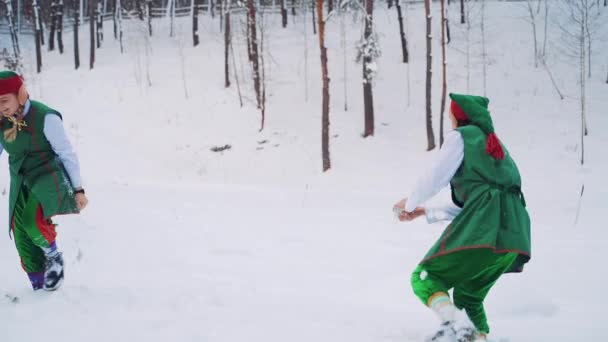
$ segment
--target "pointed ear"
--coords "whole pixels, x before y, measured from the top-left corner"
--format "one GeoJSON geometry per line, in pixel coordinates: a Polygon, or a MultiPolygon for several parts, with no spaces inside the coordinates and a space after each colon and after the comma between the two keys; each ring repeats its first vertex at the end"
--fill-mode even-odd
{"type": "Polygon", "coordinates": [[[22,85],[19,89],[17,96],[18,96],[18,100],[19,104],[23,106],[29,98],[29,95],[25,86],[26,85],[22,85]]]}

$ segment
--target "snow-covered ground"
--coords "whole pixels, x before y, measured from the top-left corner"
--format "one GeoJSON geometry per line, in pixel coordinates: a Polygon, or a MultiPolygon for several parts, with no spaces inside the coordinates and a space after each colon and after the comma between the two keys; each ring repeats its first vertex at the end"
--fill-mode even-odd
{"type": "MultiPolygon", "coordinates": [[[[378,4],[375,15],[382,51],[374,92],[376,135],[363,140],[361,66],[354,62],[361,26],[350,14],[343,19],[346,32],[348,111],[344,111],[344,72],[339,15],[328,23],[329,68],[331,80],[331,172],[321,173],[321,99],[318,38],[311,33],[310,12],[304,23],[301,13],[283,31],[279,16],[267,14],[265,35],[268,93],[266,128],[260,133],[241,29],[234,43],[245,105],[240,108],[236,88],[223,88],[223,43],[217,18],[201,17],[201,46],[190,47],[189,19],[178,20],[183,38],[169,39],[165,23],[156,22],[150,67],[152,88],[137,81],[138,69],[145,67],[141,35],[127,26],[127,50],[123,56],[111,36],[111,25],[106,25],[106,42],[98,52],[95,70],[87,70],[88,38],[82,29],[81,69],[74,72],[70,33],[66,35],[66,55],[44,52],[44,73],[27,75],[32,96],[60,110],[79,155],[90,205],[81,216],[58,218],[59,244],[67,260],[66,281],[57,293],[33,293],[19,264],[15,248],[7,236],[0,241],[0,341],[164,341],[420,341],[436,329],[438,322],[413,294],[409,284],[410,273],[444,228],[442,224],[428,226],[424,220],[399,225],[392,216],[391,206],[406,194],[437,152],[426,153],[424,101],[425,51],[424,14],[422,4],[409,6],[410,94],[408,101],[407,65],[401,63],[396,10],[378,4]],[[215,154],[210,147],[231,144],[231,150],[215,154]],[[16,304],[4,294],[20,297],[16,304]],[[185,70],[186,100],[181,62],[185,70]],[[305,45],[304,24],[309,31],[305,45]]],[[[545,70],[533,68],[531,33],[523,3],[489,2],[487,6],[487,93],[498,134],[518,163],[533,225],[533,258],[522,275],[505,275],[491,292],[486,302],[494,342],[607,340],[605,285],[608,278],[602,262],[608,237],[602,215],[608,207],[607,162],[603,151],[608,148],[607,24],[599,31],[593,52],[593,76],[588,82],[588,136],[585,141],[586,166],[580,167],[580,120],[576,61],[558,54],[560,32],[551,25],[547,58],[566,99],[560,101],[545,70]],[[576,220],[582,183],[585,191],[576,220]]],[[[450,10],[452,41],[448,49],[449,91],[483,93],[479,20],[473,27],[470,89],[467,85],[465,26],[458,24],[459,9],[455,1],[450,10]]],[[[439,136],[440,50],[435,42],[434,106],[435,132],[439,136]]],[[[0,168],[1,187],[8,187],[7,166],[0,168]]],[[[0,212],[0,222],[7,222],[5,210],[0,212]]],[[[434,37],[439,37],[436,13],[434,37]]],[[[446,192],[437,200],[449,200],[446,192]]],[[[7,188],[2,197],[6,206],[7,188]]]]}

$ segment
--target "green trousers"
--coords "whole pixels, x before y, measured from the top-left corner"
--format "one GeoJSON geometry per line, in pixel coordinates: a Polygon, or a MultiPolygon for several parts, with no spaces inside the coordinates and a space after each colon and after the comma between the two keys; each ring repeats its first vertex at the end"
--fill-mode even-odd
{"type": "Polygon", "coordinates": [[[412,274],[411,281],[414,292],[427,306],[429,297],[438,292],[447,292],[453,288],[453,303],[459,309],[464,309],[477,330],[483,333],[489,333],[489,328],[483,302],[489,291],[504,272],[508,270],[517,257],[517,253],[496,254],[490,249],[481,248],[477,249],[462,250],[434,258],[418,266],[412,274]]]}
{"type": "Polygon", "coordinates": [[[51,247],[55,242],[56,235],[55,226],[50,219],[44,220],[43,210],[37,198],[25,187],[23,187],[16,201],[14,215],[11,221],[11,226],[17,250],[20,257],[22,266],[28,274],[43,272],[44,270],[46,258],[42,248],[51,247]]]}

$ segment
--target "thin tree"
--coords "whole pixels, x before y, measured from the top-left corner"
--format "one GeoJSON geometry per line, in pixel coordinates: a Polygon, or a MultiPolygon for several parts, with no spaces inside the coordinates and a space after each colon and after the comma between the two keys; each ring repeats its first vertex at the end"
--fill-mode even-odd
{"type": "Polygon", "coordinates": [[[426,59],[427,63],[426,68],[426,118],[427,140],[427,151],[433,150],[435,147],[434,134],[432,124],[431,100],[432,90],[431,86],[432,78],[432,39],[431,22],[432,18],[430,4],[431,6],[430,0],[425,0],[426,29],[426,48],[427,52],[426,59]]]}
{"type": "Polygon", "coordinates": [[[225,27],[224,28],[225,56],[225,86],[226,88],[230,87],[229,66],[229,51],[231,44],[231,37],[230,14],[230,9],[227,3],[229,1],[224,1],[223,8],[224,23],[225,27]]]}
{"type": "Polygon", "coordinates": [[[103,41],[103,12],[102,3],[98,1],[97,5],[97,9],[95,13],[96,23],[96,34],[97,48],[100,48],[103,41]]]}
{"type": "Polygon", "coordinates": [[[328,0],[327,5],[328,3],[328,14],[332,12],[334,7],[333,0],[328,0]]]}
{"type": "Polygon", "coordinates": [[[80,12],[81,8],[81,4],[78,0],[74,0],[74,21],[73,19],[74,25],[73,29],[74,33],[73,35],[74,41],[74,51],[75,69],[78,69],[80,65],[79,42],[79,30],[81,14],[80,12]]]}
{"type": "Polygon", "coordinates": [[[13,54],[16,61],[20,60],[20,51],[18,38],[17,31],[14,20],[14,13],[11,0],[4,0],[6,7],[6,14],[8,25],[10,35],[13,49],[13,54]]]}
{"type": "Polygon", "coordinates": [[[36,22],[37,20],[37,26],[39,27],[40,35],[39,40],[40,38],[40,43],[41,45],[45,45],[44,32],[43,15],[43,11],[40,3],[36,1],[38,9],[37,10],[38,12],[36,22]]]}
{"type": "Polygon", "coordinates": [[[136,0],[136,8],[139,19],[142,21],[144,20],[144,13],[141,2],[143,0],[136,0]]]}
{"type": "Polygon", "coordinates": [[[90,69],[94,69],[95,57],[95,51],[96,47],[95,42],[95,30],[96,24],[95,15],[97,4],[96,5],[97,0],[89,0],[89,5],[90,39],[90,69]]]}
{"type": "Polygon", "coordinates": [[[407,40],[404,31],[404,26],[403,21],[402,10],[400,2],[400,0],[395,0],[398,17],[399,28],[401,45],[402,49],[403,63],[408,63],[409,61],[409,54],[407,44],[407,40]]]}
{"type": "Polygon", "coordinates": [[[323,86],[322,91],[322,127],[321,131],[322,135],[322,168],[324,172],[331,168],[329,149],[329,84],[330,80],[328,74],[328,64],[327,49],[325,46],[325,22],[323,18],[323,0],[316,0],[316,10],[318,18],[319,32],[319,44],[320,48],[321,70],[322,82],[323,86]]]}
{"type": "Polygon", "coordinates": [[[50,51],[54,51],[54,45],[56,29],[57,15],[57,9],[58,5],[56,1],[52,0],[51,4],[50,5],[50,20],[51,26],[50,24],[49,39],[48,50],[50,51]]]}
{"type": "Polygon", "coordinates": [[[364,36],[360,48],[359,55],[363,62],[363,83],[364,105],[364,130],[363,137],[374,136],[374,112],[372,86],[375,67],[373,63],[377,52],[377,43],[375,37],[373,34],[373,0],[366,0],[365,5],[364,36]]]}
{"type": "Polygon", "coordinates": [[[117,39],[118,39],[118,19],[117,17],[118,13],[117,8],[119,7],[118,2],[120,0],[113,0],[113,7],[114,11],[113,16],[113,26],[114,38],[117,39]]]}
{"type": "Polygon", "coordinates": [[[295,18],[296,14],[296,0],[292,0],[292,16],[294,16],[295,18]]]}
{"type": "Polygon", "coordinates": [[[57,42],[60,54],[63,54],[63,50],[64,50],[62,33],[63,29],[63,20],[64,4],[63,0],[59,0],[59,4],[58,4],[56,16],[57,20],[57,42]]]}
{"type": "Polygon", "coordinates": [[[199,45],[198,23],[198,7],[195,0],[191,0],[192,25],[193,46],[195,46],[199,45]]]}
{"type": "MultiPolygon", "coordinates": [[[[304,70],[305,90],[305,101],[308,101],[308,31],[306,22],[307,22],[306,14],[307,14],[306,4],[303,4],[304,8],[303,13],[303,20],[302,20],[304,27],[303,31],[304,37],[304,70]]],[[[314,14],[314,10],[313,8],[313,12],[314,14]]]]}
{"type": "Polygon", "coordinates": [[[42,30],[40,16],[41,16],[40,11],[40,7],[37,0],[33,0],[33,5],[32,3],[34,16],[35,34],[35,44],[36,58],[37,72],[39,73],[41,72],[42,64],[41,48],[42,42],[42,30]]]}
{"type": "Polygon", "coordinates": [[[282,27],[285,28],[287,27],[288,19],[288,12],[286,6],[285,0],[280,0],[281,11],[282,23],[282,27]]]}
{"type": "Polygon", "coordinates": [[[121,53],[124,53],[123,37],[122,16],[122,1],[120,0],[116,0],[115,16],[116,20],[118,35],[118,37],[120,48],[121,53]]]}
{"type": "Polygon", "coordinates": [[[344,15],[345,17],[345,12],[342,6],[340,6],[340,19],[341,41],[341,45],[343,53],[343,70],[344,78],[343,76],[344,98],[344,111],[348,111],[348,95],[347,86],[348,82],[347,61],[347,52],[346,35],[345,20],[344,15]]]}
{"type": "Polygon", "coordinates": [[[532,1],[534,0],[526,0],[526,4],[528,12],[529,18],[529,22],[531,26],[532,30],[533,37],[534,59],[534,64],[535,68],[538,68],[539,53],[538,50],[537,27],[536,22],[537,20],[536,13],[533,8],[532,1]]]}
{"type": "MultiPolygon", "coordinates": [[[[257,37],[257,17],[255,0],[247,0],[247,22],[249,29],[248,34],[251,50],[251,60],[253,72],[253,79],[258,109],[262,109],[262,98],[259,59],[259,53],[257,37]]],[[[262,110],[262,114],[260,131],[263,130],[265,120],[264,113],[262,110]]]]}
{"type": "Polygon", "coordinates": [[[313,34],[317,35],[316,17],[315,13],[316,7],[316,1],[319,1],[317,0],[312,0],[311,5],[312,3],[311,9],[312,7],[312,20],[313,34]]]}
{"type": "Polygon", "coordinates": [[[447,82],[447,69],[446,46],[446,37],[447,21],[445,9],[445,0],[440,0],[441,6],[441,23],[442,30],[441,28],[442,37],[441,35],[442,58],[442,88],[440,116],[440,148],[443,144],[444,140],[444,116],[446,104],[447,82]]]}
{"type": "Polygon", "coordinates": [[[465,22],[465,11],[464,0],[460,0],[460,8],[461,20],[461,24],[464,24],[465,22]]]}
{"type": "Polygon", "coordinates": [[[153,32],[152,27],[152,14],[151,16],[152,8],[152,0],[146,0],[146,15],[148,24],[148,28],[149,36],[152,36],[153,32]]]}

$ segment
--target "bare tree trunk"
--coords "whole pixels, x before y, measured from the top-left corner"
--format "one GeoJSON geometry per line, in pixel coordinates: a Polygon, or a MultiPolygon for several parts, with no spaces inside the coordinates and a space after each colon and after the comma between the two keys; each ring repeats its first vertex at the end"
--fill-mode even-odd
{"type": "Polygon", "coordinates": [[[41,73],[42,63],[41,49],[42,41],[42,31],[40,17],[40,7],[37,0],[33,0],[33,5],[32,3],[34,15],[35,35],[35,43],[36,57],[37,73],[41,73]]]}
{"type": "Polygon", "coordinates": [[[328,0],[328,13],[331,13],[332,12],[334,7],[333,4],[333,0],[328,0]]]}
{"type": "Polygon", "coordinates": [[[292,0],[292,16],[296,16],[296,0],[292,0]]]}
{"type": "Polygon", "coordinates": [[[340,18],[341,40],[341,45],[343,53],[343,70],[344,78],[343,76],[344,96],[344,111],[348,111],[348,96],[347,85],[348,81],[347,60],[346,31],[344,19],[344,13],[340,9],[340,18]]]}
{"type": "Polygon", "coordinates": [[[234,73],[234,76],[237,88],[238,98],[239,96],[240,107],[243,107],[243,103],[240,85],[238,74],[238,70],[236,60],[235,54],[233,46],[232,39],[230,41],[230,53],[232,56],[232,61],[234,73]]]}
{"type": "Polygon", "coordinates": [[[97,5],[96,18],[96,22],[97,42],[97,48],[100,48],[103,40],[103,11],[101,2],[100,1],[97,5]]]}
{"type": "Polygon", "coordinates": [[[465,15],[464,4],[464,0],[460,0],[461,18],[461,24],[464,24],[465,22],[465,15]]]}
{"type": "Polygon", "coordinates": [[[115,16],[116,16],[117,22],[118,36],[120,47],[121,54],[124,53],[123,37],[122,16],[122,0],[116,0],[116,4],[117,4],[115,16]]]}
{"type": "Polygon", "coordinates": [[[529,12],[530,19],[530,23],[532,27],[533,38],[534,56],[534,64],[535,68],[538,68],[538,60],[539,56],[538,49],[537,37],[536,24],[536,16],[534,11],[532,7],[532,0],[527,0],[528,14],[529,12]]]}
{"type": "Polygon", "coordinates": [[[581,110],[581,165],[584,165],[584,136],[586,135],[585,112],[585,84],[586,80],[585,75],[586,68],[585,63],[586,63],[585,58],[585,40],[586,36],[585,31],[585,22],[584,17],[581,22],[580,43],[579,49],[580,53],[580,86],[581,96],[580,95],[581,110]]]}
{"type": "MultiPolygon", "coordinates": [[[[373,104],[372,81],[369,75],[370,71],[370,64],[372,61],[371,55],[364,53],[363,62],[363,83],[364,105],[364,130],[363,137],[374,136],[374,109],[373,104]]],[[[373,16],[373,0],[365,0],[365,6],[366,14],[365,18],[364,39],[369,40],[372,34],[373,16]]]]}
{"type": "MultiPolygon", "coordinates": [[[[388,9],[392,8],[393,4],[393,0],[387,0],[388,9]]],[[[399,0],[395,0],[395,2],[399,2],[399,0]]]]}
{"type": "MultiPolygon", "coordinates": [[[[304,35],[304,69],[305,91],[305,100],[307,103],[308,99],[308,29],[306,23],[307,19],[306,16],[307,12],[306,8],[306,4],[304,4],[303,16],[303,20],[304,30],[303,29],[304,35]]],[[[314,8],[312,12],[314,13],[314,8]]]]}
{"type": "Polygon", "coordinates": [[[79,0],[75,0],[74,3],[75,7],[74,14],[74,30],[73,28],[74,33],[73,38],[74,36],[74,51],[75,65],[75,69],[78,69],[80,65],[79,44],[79,37],[80,15],[80,11],[81,9],[79,0]]]}
{"type": "Polygon", "coordinates": [[[50,51],[54,51],[55,43],[56,24],[57,20],[57,8],[58,6],[55,0],[53,0],[50,5],[50,18],[51,24],[50,26],[48,50],[50,51]]]}
{"type": "Polygon", "coordinates": [[[440,0],[441,4],[442,36],[442,40],[441,44],[442,48],[442,88],[440,116],[440,148],[443,144],[444,140],[444,114],[446,105],[447,79],[447,72],[446,43],[446,36],[447,20],[445,10],[445,0],[440,0]]]}
{"type": "Polygon", "coordinates": [[[403,59],[403,63],[408,63],[409,61],[409,55],[407,46],[407,42],[404,30],[402,11],[401,7],[400,0],[395,0],[396,4],[396,10],[397,8],[399,26],[402,51],[403,59]]]}
{"type": "Polygon", "coordinates": [[[317,34],[316,26],[315,9],[316,5],[316,1],[321,1],[319,0],[312,0],[312,20],[313,34],[317,34]]]}
{"type": "Polygon", "coordinates": [[[286,6],[285,0],[280,0],[281,11],[282,23],[282,27],[285,28],[287,27],[288,19],[288,12],[286,6]]]}
{"type": "Polygon", "coordinates": [[[316,8],[318,17],[319,33],[319,41],[323,88],[322,93],[322,155],[323,173],[331,168],[329,149],[329,88],[328,63],[327,50],[325,46],[325,22],[323,18],[323,0],[316,0],[316,8]]]}
{"type": "Polygon", "coordinates": [[[20,52],[17,31],[17,29],[15,25],[13,9],[11,0],[4,0],[7,9],[6,14],[8,24],[9,32],[10,33],[14,56],[17,61],[20,60],[20,52]]]}
{"type": "Polygon", "coordinates": [[[45,45],[44,33],[43,14],[42,8],[41,4],[37,2],[38,9],[37,20],[40,33],[40,43],[42,46],[45,45]]]}
{"type": "Polygon", "coordinates": [[[547,0],[544,1],[545,6],[544,25],[544,29],[543,44],[542,53],[543,59],[546,55],[546,49],[548,33],[549,12],[549,5],[547,0]]]}
{"type": "Polygon", "coordinates": [[[541,62],[543,66],[547,72],[551,80],[555,90],[556,90],[561,100],[565,99],[559,88],[548,65],[547,65],[545,57],[543,56],[541,60],[541,62]]]}
{"type": "MultiPolygon", "coordinates": [[[[193,42],[193,46],[195,46],[199,45],[198,23],[198,7],[195,0],[191,0],[192,21],[192,28],[193,42]]],[[[226,46],[226,50],[227,52],[227,48],[226,46]]]]}
{"type": "Polygon", "coordinates": [[[56,16],[57,20],[57,42],[60,54],[63,54],[63,41],[62,37],[63,25],[63,18],[64,4],[63,0],[59,0],[59,4],[58,4],[56,16]]]}
{"type": "MultiPolygon", "coordinates": [[[[117,10],[118,4],[118,0],[113,0],[113,7],[114,11],[113,20],[113,26],[114,38],[117,39],[118,39],[118,25],[117,21],[118,21],[117,15],[118,11],[117,10]]],[[[168,0],[170,1],[172,0],[168,0]]]]}
{"type": "Polygon", "coordinates": [[[152,8],[152,0],[146,0],[147,9],[146,13],[147,17],[148,25],[149,36],[152,36],[153,32],[152,27],[152,14],[151,16],[152,8]]]}
{"type": "Polygon", "coordinates": [[[143,21],[144,19],[144,13],[141,2],[143,0],[136,0],[136,9],[140,20],[143,21]]]}
{"type": "Polygon", "coordinates": [[[95,15],[97,5],[96,4],[97,0],[89,0],[89,6],[90,40],[90,69],[94,69],[95,57],[95,51],[96,47],[95,42],[95,28],[96,24],[95,15]]]}
{"type": "Polygon", "coordinates": [[[432,46],[431,16],[430,5],[430,0],[425,0],[426,31],[427,64],[426,67],[426,117],[427,139],[428,142],[427,151],[433,150],[435,147],[434,136],[432,124],[431,98],[432,92],[432,54],[431,50],[432,46]]]}
{"type": "Polygon", "coordinates": [[[176,0],[169,0],[170,2],[170,9],[169,7],[170,14],[169,12],[170,18],[170,37],[172,37],[174,36],[175,18],[176,4],[176,0]]]}
{"type": "MultiPolygon", "coordinates": [[[[255,0],[247,0],[247,19],[249,30],[249,37],[251,49],[251,59],[253,70],[253,76],[254,88],[256,95],[258,109],[262,109],[262,96],[260,82],[260,77],[259,54],[257,39],[257,29],[256,22],[257,18],[256,13],[256,7],[255,0]]],[[[262,112],[261,125],[260,131],[264,126],[264,112],[262,112]]]]}
{"type": "Polygon", "coordinates": [[[229,50],[231,43],[231,37],[230,14],[230,10],[228,7],[229,5],[224,4],[224,22],[225,26],[224,30],[225,52],[225,86],[226,88],[230,87],[229,66],[229,50]]]}

